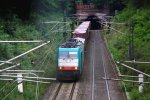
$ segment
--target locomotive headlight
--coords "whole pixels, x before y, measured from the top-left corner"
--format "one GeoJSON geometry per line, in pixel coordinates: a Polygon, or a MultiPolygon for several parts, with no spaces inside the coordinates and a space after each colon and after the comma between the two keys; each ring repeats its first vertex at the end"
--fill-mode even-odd
{"type": "Polygon", "coordinates": [[[77,68],[79,67],[75,67],[75,70],[79,69],[77,68]]]}

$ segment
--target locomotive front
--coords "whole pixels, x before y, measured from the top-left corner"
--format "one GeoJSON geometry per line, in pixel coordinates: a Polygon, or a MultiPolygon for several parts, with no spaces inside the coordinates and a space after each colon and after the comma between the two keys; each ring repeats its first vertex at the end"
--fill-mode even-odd
{"type": "Polygon", "coordinates": [[[80,61],[79,57],[80,49],[78,48],[59,48],[58,56],[58,60],[57,75],[57,80],[61,81],[61,80],[65,81],[63,80],[78,80],[80,74],[79,59],[80,61]]]}

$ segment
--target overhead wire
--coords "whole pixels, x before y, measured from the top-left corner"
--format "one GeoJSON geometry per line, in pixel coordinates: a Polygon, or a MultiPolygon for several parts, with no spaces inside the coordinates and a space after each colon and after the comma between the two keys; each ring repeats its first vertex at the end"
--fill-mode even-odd
{"type": "MultiPolygon", "coordinates": [[[[1,88],[0,92],[5,89],[5,90],[8,90],[4,88],[7,87],[5,86],[9,87],[9,90],[11,86],[15,84],[14,83],[18,80],[14,80],[11,84],[9,83],[3,86],[3,88],[1,88]]],[[[12,91],[14,89],[10,90],[12,91]]],[[[7,94],[11,93],[10,92],[8,93],[7,94]]]]}
{"type": "Polygon", "coordinates": [[[5,97],[4,95],[4,98],[1,99],[4,100],[14,91],[17,87],[16,85],[5,97]]]}
{"type": "MultiPolygon", "coordinates": [[[[40,70],[44,64],[45,61],[45,62],[47,57],[47,58],[50,50],[47,50],[48,52],[46,53],[46,56],[44,57],[45,58],[45,60],[44,59],[42,60],[42,64],[40,68],[40,70]]],[[[60,40],[61,41],[54,45],[56,45],[60,44],[62,42],[63,38],[60,40]]],[[[52,31],[54,28],[53,26],[52,29],[50,31],[52,31]]],[[[55,25],[56,28],[56,25],[59,25],[57,24],[55,25]]],[[[67,23],[67,26],[69,23],[67,23]]],[[[65,25],[63,25],[63,28],[65,25]]],[[[54,41],[51,42],[54,43],[54,41]]],[[[46,69],[46,67],[44,69],[46,69]]],[[[56,34],[56,33],[55,33],[56,34]]],[[[55,42],[56,43],[56,42],[55,42]]],[[[51,48],[50,48],[51,49],[51,48]]],[[[48,67],[48,66],[47,66],[48,67]]],[[[44,73],[43,73],[44,74],[44,73]]]]}
{"type": "MultiPolygon", "coordinates": [[[[41,66],[40,69],[42,68],[42,66],[44,66],[44,63],[46,60],[49,54],[50,50],[51,50],[51,48],[48,49],[48,50],[45,51],[45,56],[44,56],[44,59],[40,60],[42,62],[41,65],[43,65],[41,66]]],[[[6,87],[12,86],[16,82],[16,80],[13,81],[11,84],[10,83],[8,83],[5,85],[0,89],[0,93],[6,87]]],[[[4,98],[2,100],[6,99],[16,89],[17,86],[15,87],[9,93],[8,92],[6,96],[4,96],[4,98]]],[[[63,38],[59,42],[58,41],[56,45],[59,45],[62,42],[63,38]]],[[[54,27],[52,27],[51,32],[54,29],[54,27],[56,27],[57,26],[57,24],[54,27]]],[[[32,81],[32,80],[29,80],[29,81],[32,81]]],[[[46,69],[46,67],[44,69],[46,69]]],[[[37,64],[38,67],[38,64],[37,64]]],[[[63,26],[64,27],[64,26],[63,26]]],[[[54,42],[54,41],[53,41],[54,42]]],[[[56,43],[56,42],[55,42],[56,43]]],[[[43,55],[43,54],[42,54],[43,55]]],[[[48,66],[47,66],[48,67],[48,66]]],[[[28,80],[27,80],[28,81],[28,80]]]]}

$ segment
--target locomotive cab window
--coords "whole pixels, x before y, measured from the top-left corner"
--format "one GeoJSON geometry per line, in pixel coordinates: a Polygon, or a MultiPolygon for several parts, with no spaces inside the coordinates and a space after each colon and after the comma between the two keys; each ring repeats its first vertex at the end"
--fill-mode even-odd
{"type": "Polygon", "coordinates": [[[76,58],[77,60],[78,57],[77,52],[59,52],[59,57],[60,59],[67,58],[71,58],[75,59],[76,58]]]}

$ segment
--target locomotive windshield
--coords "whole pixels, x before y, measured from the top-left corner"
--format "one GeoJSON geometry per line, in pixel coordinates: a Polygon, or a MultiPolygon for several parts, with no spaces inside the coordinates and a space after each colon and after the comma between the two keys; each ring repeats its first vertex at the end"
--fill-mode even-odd
{"type": "Polygon", "coordinates": [[[59,52],[59,58],[62,59],[66,58],[67,59],[71,58],[72,59],[77,59],[78,57],[77,52],[59,52]]]}

